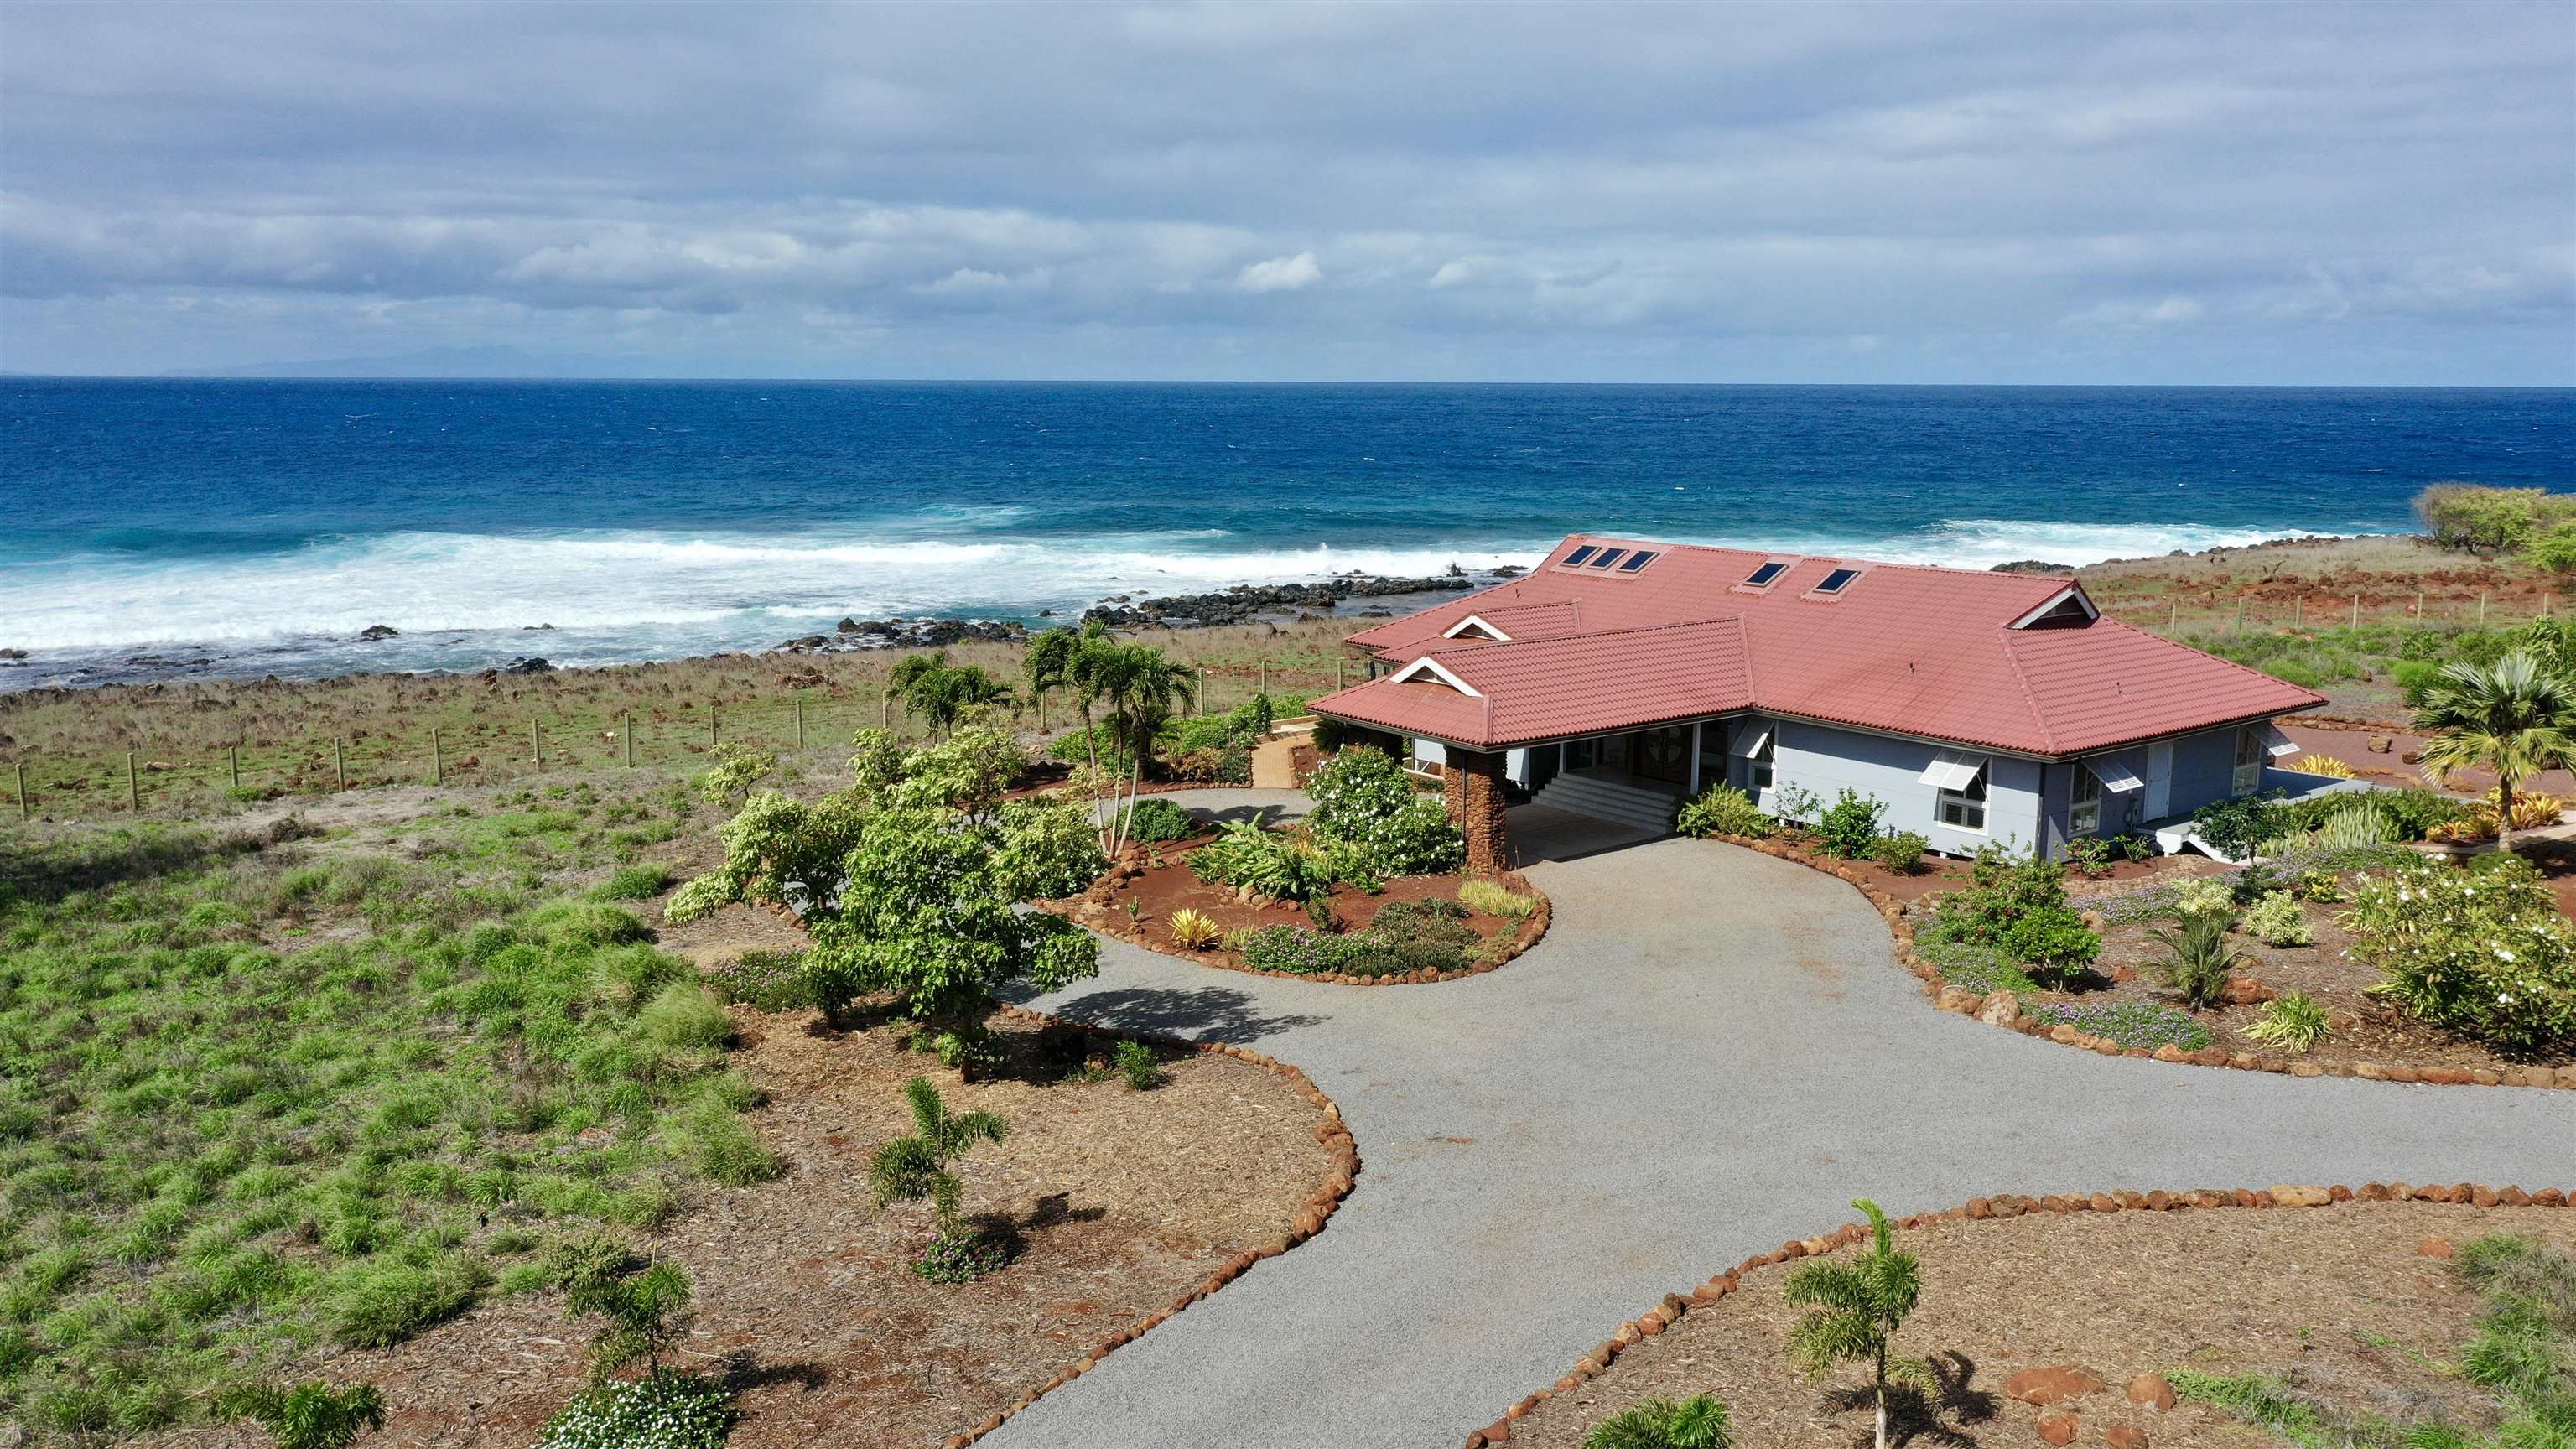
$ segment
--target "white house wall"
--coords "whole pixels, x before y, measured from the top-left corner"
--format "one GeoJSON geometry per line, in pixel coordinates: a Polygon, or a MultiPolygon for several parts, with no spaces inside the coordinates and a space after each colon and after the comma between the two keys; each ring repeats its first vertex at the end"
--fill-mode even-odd
{"type": "MultiPolygon", "coordinates": [[[[1939,851],[1968,855],[1990,842],[2003,842],[2027,851],[2039,842],[2041,769],[2038,762],[1994,754],[1987,757],[1987,830],[1980,834],[1939,823],[1936,789],[1919,778],[1944,746],[1796,721],[1768,721],[1774,729],[1774,789],[1760,801],[1766,810],[1776,808],[1778,787],[1799,785],[1816,795],[1819,809],[1830,806],[1845,787],[1885,803],[1882,829],[1923,833],[1939,851]]],[[[1743,761],[1733,761],[1739,780],[1743,761]]]]}

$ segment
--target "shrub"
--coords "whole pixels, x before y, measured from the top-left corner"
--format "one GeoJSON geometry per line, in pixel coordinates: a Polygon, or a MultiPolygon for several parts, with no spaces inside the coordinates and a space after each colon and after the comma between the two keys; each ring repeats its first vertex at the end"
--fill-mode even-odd
{"type": "Polygon", "coordinates": [[[1455,869],[1465,857],[1464,839],[1439,798],[1415,792],[1392,757],[1370,747],[1353,747],[1340,750],[1317,768],[1305,788],[1312,805],[1305,822],[1317,840],[1330,846],[1347,847],[1378,874],[1394,876],[1435,874],[1455,869]]]}
{"type": "Polygon", "coordinates": [[[1932,846],[1928,837],[1918,832],[1897,832],[1877,836],[1872,840],[1866,853],[1868,858],[1891,872],[1902,874],[1918,874],[1926,868],[1924,858],[1932,846]]]}
{"type": "Polygon", "coordinates": [[[1844,787],[1839,793],[1835,802],[1819,815],[1815,827],[1819,845],[1827,854],[1846,859],[1860,858],[1868,853],[1880,833],[1879,827],[1886,810],[1885,802],[1844,787]]]}
{"type": "Polygon", "coordinates": [[[1189,869],[1201,881],[1246,888],[1274,899],[1302,901],[1329,890],[1347,864],[1292,833],[1264,830],[1260,814],[1250,820],[1224,823],[1216,839],[1198,848],[1189,856],[1189,869]]]}
{"type": "Polygon", "coordinates": [[[1649,1398],[1594,1425],[1584,1437],[1583,1449],[1731,1449],[1733,1439],[1728,1409],[1723,1401],[1704,1392],[1679,1401],[1665,1398],[1649,1398]]]}
{"type": "Polygon", "coordinates": [[[2233,861],[2242,861],[2254,853],[2258,845],[2288,831],[2292,820],[2282,802],[2282,792],[2274,792],[2236,797],[2212,803],[2194,811],[2192,818],[2199,839],[2215,854],[2233,861]]]}
{"type": "Polygon", "coordinates": [[[2305,1054],[2329,1032],[2323,1008],[2304,992],[2289,991],[2263,1005],[2255,1022],[2246,1028],[2247,1035],[2260,1042],[2305,1054]]]}
{"type": "Polygon", "coordinates": [[[1682,803],[1677,812],[1675,829],[1681,834],[1702,838],[1718,835],[1760,839],[1770,836],[1779,823],[1763,812],[1744,791],[1719,784],[1682,803]]]}
{"type": "Polygon", "coordinates": [[[2568,501],[2539,488],[2506,488],[2449,482],[2433,484],[2417,494],[2412,506],[2439,546],[2491,554],[2525,546],[2543,526],[2564,521],[2568,501]]]}
{"type": "Polygon", "coordinates": [[[2099,836],[2084,836],[2065,841],[2062,851],[2063,858],[2070,869],[2089,877],[2100,878],[2109,874],[2113,843],[2099,836]]]}
{"type": "Polygon", "coordinates": [[[1249,933],[1238,948],[1246,964],[1254,969],[1302,974],[1340,973],[1365,946],[1360,937],[1327,934],[1300,927],[1276,926],[1249,933]]]}
{"type": "Polygon", "coordinates": [[[2556,911],[2550,890],[2530,863],[2512,857],[2485,871],[2469,872],[2426,860],[2408,863],[2387,874],[2361,876],[2342,923],[2356,935],[2352,955],[2383,972],[2370,990],[2393,999],[2412,1015],[2517,1053],[2542,1053],[2576,1036],[2576,929],[2556,911]]]}
{"type": "Polygon", "coordinates": [[[2222,999],[2225,986],[2243,957],[2227,937],[2235,918],[2232,912],[2203,912],[2186,915],[2178,927],[2158,927],[2147,932],[2165,954],[2158,971],[2165,984],[2180,992],[2189,1006],[2204,1009],[2222,999]]]}
{"type": "Polygon", "coordinates": [[[802,953],[754,949],[716,967],[706,975],[708,984],[731,1002],[749,1004],[762,1011],[777,1012],[815,1005],[814,988],[805,973],[802,953]]]}
{"type": "Polygon", "coordinates": [[[1445,973],[1464,969],[1468,963],[1466,952],[1457,945],[1435,940],[1390,938],[1371,932],[1348,938],[1356,948],[1341,969],[1347,974],[1366,976],[1404,975],[1423,970],[1445,973]]]}
{"type": "Polygon", "coordinates": [[[1460,885],[1458,900],[1471,909],[1493,917],[1515,920],[1527,918],[1536,910],[1537,902],[1534,897],[1517,894],[1494,882],[1482,880],[1467,880],[1460,885]]]}
{"type": "Polygon", "coordinates": [[[1998,947],[2025,966],[2062,980],[2079,973],[2099,956],[2100,941],[2066,903],[2061,864],[2040,858],[2021,859],[2000,847],[1988,847],[1974,861],[1971,886],[1943,895],[1936,919],[1951,939],[1998,947]]]}
{"type": "Polygon", "coordinates": [[[1222,933],[1215,921],[1195,909],[1183,908],[1173,912],[1166,923],[1168,935],[1173,944],[1185,950],[1204,951],[1213,949],[1220,941],[1222,933]]]}
{"type": "Polygon", "coordinates": [[[2033,995],[2043,989],[2000,947],[1952,939],[1936,924],[1916,937],[1916,950],[1923,959],[1932,964],[1945,981],[1982,994],[2008,990],[2018,995],[2033,995]]]}
{"type": "Polygon", "coordinates": [[[2355,778],[2357,772],[2348,764],[2339,758],[2327,755],[2312,753],[2301,757],[2292,768],[2301,773],[2343,779],[2355,778]]]}
{"type": "Polygon", "coordinates": [[[1467,909],[1457,901],[1433,898],[1409,902],[1392,902],[1380,908],[1371,923],[1370,933],[1392,942],[1423,941],[1464,947],[1479,939],[1473,927],[1467,924],[1467,909]]]}
{"type": "Polygon", "coordinates": [[[721,1449],[735,1418],[731,1392],[721,1380],[665,1370],[632,1380],[598,1383],[578,1394],[546,1427],[536,1449],[721,1449]]]}
{"type": "Polygon", "coordinates": [[[2313,929],[2304,917],[2296,897],[2287,891],[2272,890],[2264,892],[2242,919],[2245,929],[2266,945],[2278,948],[2312,944],[2315,938],[2313,929]]]}
{"type": "Polygon", "coordinates": [[[1170,800],[1159,796],[1149,796],[1135,802],[1128,810],[1127,837],[1132,840],[1150,844],[1181,840],[1197,832],[1198,824],[1185,808],[1170,800]]]}
{"type": "Polygon", "coordinates": [[[2174,889],[2171,898],[2170,910],[2173,915],[2186,920],[2197,917],[2215,915],[2233,918],[2235,895],[2231,882],[2226,877],[2198,877],[2182,883],[2174,889]]]}
{"type": "Polygon", "coordinates": [[[658,895],[672,883],[674,877],[667,867],[657,863],[638,863],[619,868],[605,881],[591,891],[592,898],[600,900],[642,900],[658,895]]]}
{"type": "Polygon", "coordinates": [[[1125,1040],[1118,1043],[1113,1054],[1113,1063],[1131,1091],[1150,1090],[1162,1082],[1163,1072],[1158,1057],[1151,1047],[1139,1041],[1125,1040]]]}
{"type": "Polygon", "coordinates": [[[2210,1045],[2210,1032],[2187,1013],[2163,1004],[2131,1001],[2094,1004],[2040,1003],[2030,1008],[2031,1014],[2045,1024],[2068,1024],[2083,1034],[2108,1039],[2123,1049],[2151,1050],[2169,1044],[2185,1051],[2197,1051],[2210,1045]]]}

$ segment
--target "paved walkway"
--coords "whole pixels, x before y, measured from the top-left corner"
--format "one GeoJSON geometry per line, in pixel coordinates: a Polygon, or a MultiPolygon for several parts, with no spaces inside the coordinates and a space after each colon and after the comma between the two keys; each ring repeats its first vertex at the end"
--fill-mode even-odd
{"type": "MultiPolygon", "coordinates": [[[[1849,885],[1796,865],[1713,843],[1669,839],[1530,867],[1556,904],[1550,937],[1499,972],[1441,985],[1361,989],[1212,971],[1108,941],[1100,977],[1032,1003],[1076,1018],[1250,1044],[1305,1069],[1345,1112],[1365,1163],[1358,1187],[1322,1234],[1128,1345],[985,1440],[998,1449],[1195,1449],[1258,1444],[1449,1449],[1656,1299],[1755,1253],[1843,1222],[1861,1193],[1901,1216],[1989,1193],[2389,1180],[2576,1185],[2576,1094],[2301,1079],[2096,1057],[1931,1010],[1893,958],[1884,924],[1849,885]]],[[[1182,802],[1233,809],[1287,796],[1213,790],[1182,802]]]]}

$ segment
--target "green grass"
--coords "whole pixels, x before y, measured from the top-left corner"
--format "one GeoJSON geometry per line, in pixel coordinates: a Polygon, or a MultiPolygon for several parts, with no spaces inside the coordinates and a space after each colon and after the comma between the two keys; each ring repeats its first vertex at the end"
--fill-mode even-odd
{"type": "Polygon", "coordinates": [[[415,821],[427,847],[398,860],[342,843],[153,828],[0,844],[0,1199],[0,1417],[63,1435],[124,1435],[201,1418],[209,1391],[320,1348],[395,1344],[496,1294],[549,1284],[526,1266],[543,1246],[586,1231],[644,1229],[675,1212],[699,1184],[758,1182],[778,1168],[742,1114],[760,1094],[727,1069],[725,1011],[625,907],[575,894],[558,877],[591,871],[678,827],[688,805],[659,797],[612,800],[573,790],[415,821]]]}

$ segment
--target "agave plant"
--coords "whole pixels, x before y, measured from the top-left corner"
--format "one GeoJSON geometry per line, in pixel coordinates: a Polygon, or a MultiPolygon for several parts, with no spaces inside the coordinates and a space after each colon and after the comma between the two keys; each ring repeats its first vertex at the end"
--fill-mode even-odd
{"type": "Polygon", "coordinates": [[[1203,951],[1211,949],[1219,943],[1223,934],[1216,922],[1201,912],[1191,908],[1183,908],[1173,912],[1167,922],[1167,931],[1172,944],[1184,950],[1203,951]]]}

